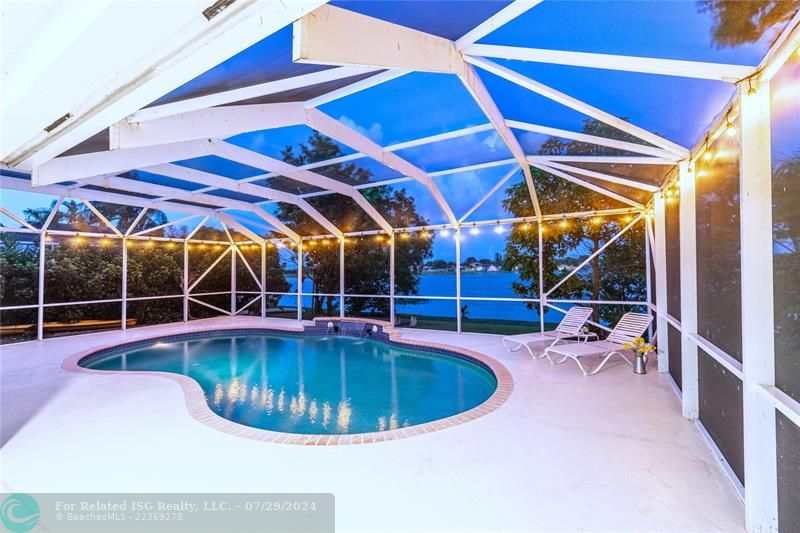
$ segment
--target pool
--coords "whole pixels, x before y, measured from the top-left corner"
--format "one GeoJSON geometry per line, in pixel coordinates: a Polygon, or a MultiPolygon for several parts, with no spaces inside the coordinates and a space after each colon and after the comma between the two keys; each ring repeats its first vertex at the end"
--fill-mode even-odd
{"type": "Polygon", "coordinates": [[[184,375],[196,381],[203,390],[208,407],[216,414],[238,424],[282,433],[336,435],[390,431],[426,423],[463,413],[486,402],[498,388],[495,374],[483,363],[455,353],[449,354],[367,338],[334,335],[316,336],[260,331],[222,335],[218,333],[182,338],[166,338],[105,350],[81,359],[78,364],[82,368],[105,371],[158,371],[184,375]]]}

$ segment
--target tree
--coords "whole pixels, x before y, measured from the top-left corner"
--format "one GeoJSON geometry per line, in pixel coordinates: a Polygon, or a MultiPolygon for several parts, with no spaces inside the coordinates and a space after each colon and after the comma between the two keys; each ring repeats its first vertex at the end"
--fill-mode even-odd
{"type": "MultiPolygon", "coordinates": [[[[346,290],[347,294],[389,294],[389,250],[384,238],[382,244],[373,237],[347,239],[345,246],[345,270],[346,290]]],[[[362,194],[393,227],[423,226],[427,221],[417,212],[415,202],[403,189],[397,190],[387,186],[364,188],[362,194]]],[[[425,260],[431,256],[432,237],[397,240],[395,251],[396,265],[396,293],[412,295],[418,292],[418,275],[425,260]]],[[[332,244],[306,247],[304,254],[304,278],[311,280],[313,294],[337,294],[339,290],[338,245],[332,244]]],[[[344,232],[377,229],[375,222],[349,198],[334,194],[308,198],[309,203],[344,232]]],[[[342,156],[341,148],[328,137],[315,132],[297,150],[287,146],[282,153],[283,161],[298,166],[342,156]]],[[[304,212],[296,206],[280,203],[275,214],[301,235],[316,235],[327,233],[304,212]]],[[[368,183],[372,173],[351,163],[330,165],[315,171],[326,176],[351,185],[368,183]]],[[[387,316],[389,301],[385,298],[347,298],[345,304],[347,313],[354,316],[363,315],[387,316]]],[[[332,314],[335,304],[335,296],[312,296],[312,311],[315,315],[332,314]]],[[[290,189],[301,190],[296,182],[284,177],[274,177],[269,180],[269,186],[285,190],[290,189]]]]}
{"type": "Polygon", "coordinates": [[[800,6],[800,0],[700,0],[699,5],[701,12],[712,12],[715,20],[712,35],[713,42],[721,47],[730,47],[758,41],[772,28],[779,28],[795,14],[800,6]]]}
{"type": "MultiPolygon", "coordinates": [[[[644,233],[642,224],[637,224],[577,273],[556,289],[551,298],[572,299],[645,300],[646,282],[644,275],[644,233]]],[[[573,219],[545,227],[543,243],[543,278],[545,289],[552,287],[573,269],[569,267],[576,257],[587,257],[595,252],[626,225],[621,221],[609,218],[590,217],[583,219],[573,219]]],[[[531,168],[539,201],[551,214],[599,210],[626,206],[615,200],[535,168],[531,168]]],[[[516,294],[525,298],[538,298],[538,233],[523,226],[515,226],[509,235],[505,246],[504,269],[519,271],[520,279],[511,286],[516,294]]],[[[566,142],[552,137],[542,144],[541,152],[551,155],[609,154],[608,149],[576,141],[566,142]]],[[[524,182],[507,188],[504,206],[517,217],[531,216],[530,194],[524,182]]],[[[630,136],[594,120],[586,120],[583,128],[583,132],[633,142],[630,136]]],[[[624,311],[618,306],[599,306],[594,304],[594,319],[614,322],[624,311]]],[[[539,304],[529,303],[530,308],[536,308],[539,304]]]]}
{"type": "MultiPolygon", "coordinates": [[[[103,224],[83,202],[67,199],[62,202],[59,212],[54,216],[52,223],[68,225],[82,231],[89,231],[92,225],[103,224]]],[[[140,213],[142,208],[102,202],[94,202],[93,204],[110,222],[123,230],[127,230],[140,213]]],[[[35,208],[28,208],[23,211],[27,222],[36,227],[42,227],[57,203],[57,200],[53,200],[49,207],[35,208]]],[[[167,223],[167,216],[159,210],[148,209],[145,214],[137,225],[137,230],[143,230],[167,223]]],[[[160,234],[157,231],[154,235],[160,234]]]]}

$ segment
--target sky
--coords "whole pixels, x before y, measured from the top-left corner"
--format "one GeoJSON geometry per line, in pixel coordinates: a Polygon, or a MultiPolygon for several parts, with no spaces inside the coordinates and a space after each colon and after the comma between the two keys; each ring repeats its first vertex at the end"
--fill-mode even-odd
{"type": "MultiPolygon", "coordinates": [[[[482,39],[480,43],[751,65],[757,65],[770,45],[771,34],[757,43],[730,48],[719,48],[711,42],[712,13],[700,12],[695,1],[546,1],[482,39]]],[[[511,61],[494,61],[687,147],[692,147],[735,92],[733,85],[721,82],[511,61]]],[[[413,73],[321,106],[321,110],[384,146],[458,129],[487,123],[486,117],[457,78],[447,74],[413,73]]],[[[291,27],[287,27],[153,103],[157,104],[329,68],[325,66],[292,64],[291,58],[291,27]]],[[[361,2],[337,1],[335,5],[454,39],[503,7],[505,2],[361,2]]],[[[586,117],[478,68],[479,75],[505,118],[577,131],[586,117]]],[[[492,131],[397,152],[400,156],[428,172],[510,158],[510,153],[497,134],[492,131]]],[[[436,185],[460,217],[510,169],[508,166],[435,178],[436,185]]],[[[229,141],[276,158],[285,146],[298,147],[313,131],[305,125],[237,135],[229,141]]],[[[429,193],[418,183],[396,185],[416,197],[418,211],[432,223],[444,223],[444,215],[429,193]]],[[[185,164],[238,179],[258,172],[210,157],[185,164]]],[[[24,207],[49,204],[50,199],[12,191],[1,191],[0,204],[19,214],[24,207]]],[[[505,186],[470,218],[493,219],[508,216],[501,206],[505,186]]],[[[373,174],[373,180],[390,179],[400,175],[376,161],[362,161],[373,174]]],[[[535,152],[543,137],[515,131],[526,150],[535,152]]],[[[436,255],[448,259],[450,245],[436,244],[436,255]]],[[[485,255],[492,257],[499,247],[487,239],[485,255]]],[[[522,179],[519,172],[508,184],[522,179]]],[[[353,150],[341,146],[343,154],[353,150]]],[[[166,179],[162,183],[178,185],[166,179]]]]}

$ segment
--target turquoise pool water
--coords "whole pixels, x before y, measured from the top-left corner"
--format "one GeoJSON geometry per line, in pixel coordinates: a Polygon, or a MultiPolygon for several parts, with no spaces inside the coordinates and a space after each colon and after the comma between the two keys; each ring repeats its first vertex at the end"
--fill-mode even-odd
{"type": "Polygon", "coordinates": [[[160,342],[144,347],[117,350],[85,359],[79,364],[84,367],[101,370],[160,371],[186,375],[198,382],[204,391],[209,407],[217,414],[234,422],[262,429],[299,434],[342,434],[381,431],[419,424],[451,416],[470,409],[486,401],[495,391],[497,383],[493,374],[477,364],[451,356],[391,345],[380,341],[336,336],[320,337],[287,336],[260,333],[223,337],[212,337],[173,342],[160,342]]]}

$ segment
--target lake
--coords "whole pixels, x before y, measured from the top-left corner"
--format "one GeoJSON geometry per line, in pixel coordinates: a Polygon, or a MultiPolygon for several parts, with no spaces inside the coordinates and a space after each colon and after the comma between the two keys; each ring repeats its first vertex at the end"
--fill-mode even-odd
{"type": "MultiPolygon", "coordinates": [[[[520,280],[518,272],[461,272],[462,307],[466,305],[466,318],[526,321],[538,324],[538,305],[535,310],[528,309],[524,302],[488,302],[464,300],[469,297],[504,298],[519,298],[512,288],[512,282],[520,280]]],[[[441,317],[456,317],[456,302],[449,300],[424,300],[424,296],[456,296],[456,273],[427,273],[419,276],[419,296],[413,296],[423,302],[406,304],[400,293],[396,295],[396,313],[441,317]]],[[[557,311],[549,310],[545,313],[545,321],[550,322],[558,322],[564,316],[557,311]]],[[[292,306],[296,305],[296,299],[292,297],[285,297],[281,299],[281,305],[292,306]]],[[[311,292],[311,280],[304,280],[303,288],[305,293],[311,292]]],[[[296,286],[295,280],[290,278],[291,290],[296,286]]]]}

